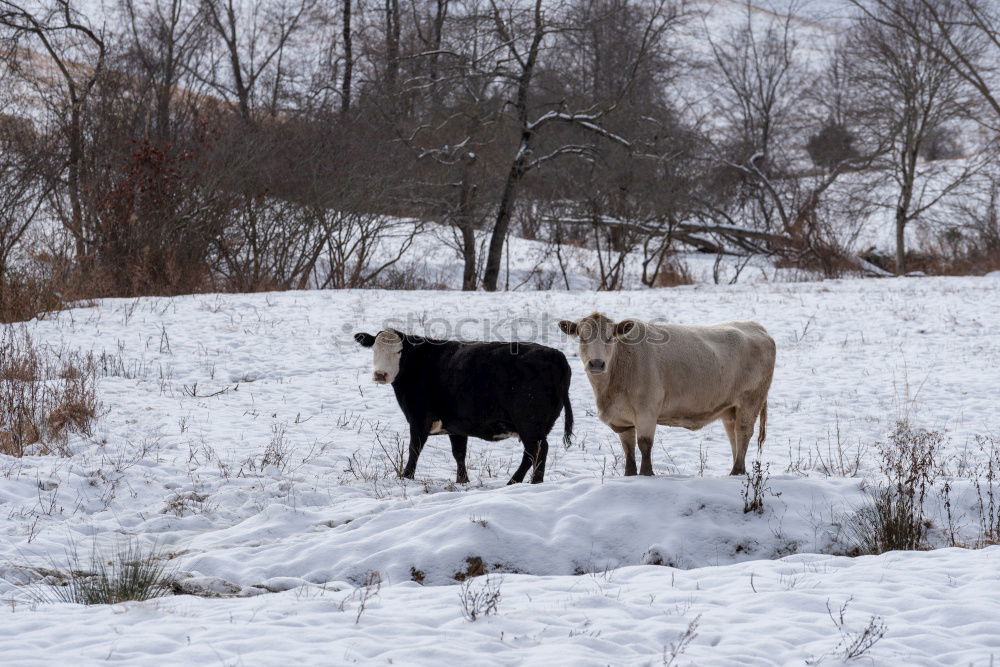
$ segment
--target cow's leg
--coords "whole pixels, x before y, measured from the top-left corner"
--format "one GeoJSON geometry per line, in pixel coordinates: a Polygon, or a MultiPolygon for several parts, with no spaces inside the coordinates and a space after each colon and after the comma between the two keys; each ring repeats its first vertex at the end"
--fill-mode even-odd
{"type": "Polygon", "coordinates": [[[734,451],[734,464],[730,475],[739,475],[746,474],[745,460],[749,445],[752,436],[754,423],[758,414],[759,410],[748,409],[745,407],[740,407],[736,409],[735,429],[735,433],[738,444],[738,451],[734,451]]]}
{"type": "Polygon", "coordinates": [[[449,435],[451,443],[452,451],[457,467],[457,472],[456,479],[457,483],[468,483],[469,481],[466,466],[466,454],[468,437],[463,435],[449,435]]]}
{"type": "Polygon", "coordinates": [[[408,458],[403,471],[403,477],[409,479],[414,478],[416,464],[423,447],[426,442],[428,435],[428,429],[412,424],[410,426],[410,438],[408,458]]]}
{"type": "Polygon", "coordinates": [[[520,464],[512,476],[508,484],[522,483],[529,468],[535,465],[535,470],[532,476],[532,482],[540,481],[544,474],[545,458],[547,454],[547,443],[544,438],[532,435],[524,430],[518,430],[524,450],[520,464]],[[541,473],[537,472],[539,463],[541,467],[541,473]]]}
{"type": "Polygon", "coordinates": [[[533,469],[531,481],[532,484],[542,483],[544,479],[544,475],[547,457],[548,445],[547,440],[543,438],[537,443],[535,452],[533,469]]]}
{"type": "Polygon", "coordinates": [[[653,476],[651,457],[656,425],[655,419],[649,420],[638,420],[636,425],[637,443],[641,456],[641,462],[639,472],[640,475],[653,476]]]}
{"type": "Polygon", "coordinates": [[[520,483],[523,481],[525,475],[532,464],[532,458],[528,450],[527,446],[525,446],[521,462],[509,481],[508,485],[520,483]]]}
{"type": "Polygon", "coordinates": [[[736,424],[737,408],[731,408],[723,414],[722,419],[728,438],[730,442],[733,459],[733,468],[730,474],[742,474],[742,472],[737,472],[737,463],[740,459],[740,445],[736,430],[736,424]]]}
{"type": "Polygon", "coordinates": [[[637,470],[635,457],[636,437],[636,431],[632,426],[618,433],[625,456],[625,476],[636,476],[637,470]]]}

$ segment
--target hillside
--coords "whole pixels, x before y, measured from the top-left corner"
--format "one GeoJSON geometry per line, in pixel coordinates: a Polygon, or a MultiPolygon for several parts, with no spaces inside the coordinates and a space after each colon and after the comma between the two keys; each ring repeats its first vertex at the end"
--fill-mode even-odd
{"type": "Polygon", "coordinates": [[[987,665],[994,641],[996,547],[846,559],[855,539],[844,525],[879,472],[881,451],[899,421],[937,435],[939,475],[926,500],[934,547],[981,540],[981,464],[998,432],[995,374],[969,370],[996,367],[1000,346],[992,323],[1000,278],[986,278],[860,280],[683,287],[667,291],[487,293],[336,291],[106,300],[14,328],[65,359],[77,349],[101,358],[96,388],[102,406],[91,436],[71,435],[62,454],[1,456],[0,571],[5,656],[22,665],[74,656],[139,663],[169,653],[169,661],[288,662],[450,659],[472,650],[497,662],[564,660],[645,664],[662,658],[696,619],[697,636],[685,641],[681,664],[710,660],[835,659],[875,615],[888,630],[865,655],[879,664],[949,661],[987,665]],[[730,451],[720,424],[696,432],[658,428],[652,479],[623,478],[618,439],[594,417],[593,398],[573,345],[554,322],[596,310],[686,323],[749,318],[763,322],[778,343],[778,364],[769,403],[768,439],[760,455],[766,477],[763,514],[744,513],[745,480],[728,478],[730,451]],[[371,353],[353,344],[352,333],[391,325],[441,336],[533,340],[565,350],[573,366],[574,444],[552,449],[544,485],[504,486],[519,449],[513,441],[469,443],[469,485],[454,485],[454,464],[443,438],[431,438],[413,481],[397,480],[391,464],[407,428],[389,389],[371,384],[371,353]],[[179,596],[106,608],[36,602],[72,563],[67,554],[107,550],[127,537],[163,549],[179,596]],[[498,615],[463,621],[459,577],[484,571],[498,573],[469,585],[501,587],[498,615]],[[837,610],[846,603],[845,627],[837,631],[837,610]],[[377,571],[380,586],[362,585],[377,571]]]}

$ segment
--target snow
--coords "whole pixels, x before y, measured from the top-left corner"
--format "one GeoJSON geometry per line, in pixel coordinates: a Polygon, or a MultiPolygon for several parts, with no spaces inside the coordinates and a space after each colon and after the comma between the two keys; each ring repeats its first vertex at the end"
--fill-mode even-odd
{"type": "MultiPolygon", "coordinates": [[[[560,250],[563,260],[561,269],[553,244],[542,241],[522,238],[512,234],[506,243],[498,284],[509,291],[560,289],[567,286],[573,290],[595,290],[601,288],[598,253],[591,248],[565,245],[560,250]]],[[[395,267],[418,283],[427,286],[461,289],[463,274],[461,255],[455,248],[456,229],[426,221],[410,248],[395,267]]],[[[751,257],[732,255],[718,257],[714,254],[687,251],[680,245],[675,256],[696,283],[713,282],[713,274],[717,273],[719,283],[740,282],[750,283],[799,281],[818,278],[817,274],[799,269],[776,268],[770,259],[760,255],[751,257]]],[[[642,253],[640,249],[628,253],[623,261],[622,287],[629,289],[642,289],[642,253]]],[[[398,239],[386,239],[373,261],[373,265],[397,255],[398,239]]],[[[481,272],[489,239],[489,232],[477,232],[478,266],[481,272]]],[[[618,261],[617,254],[609,258],[605,253],[604,261],[607,266],[618,261]]]]}
{"type": "MultiPolygon", "coordinates": [[[[842,520],[865,500],[864,486],[878,473],[877,450],[899,419],[946,434],[943,457],[952,477],[959,461],[979,458],[975,437],[1000,434],[998,394],[1000,280],[988,277],[776,282],[605,293],[547,291],[507,293],[328,291],[106,300],[22,325],[35,341],[55,351],[103,351],[115,359],[97,385],[104,408],[91,437],[73,436],[69,456],[0,457],[0,651],[6,664],[115,659],[128,663],[217,661],[274,664],[354,661],[627,664],[658,663],[695,618],[698,635],[686,645],[678,664],[836,662],[844,658],[840,632],[831,618],[850,597],[845,632],[858,632],[877,614],[889,630],[866,657],[878,664],[985,664],[1000,651],[998,546],[851,558],[842,520]],[[769,471],[763,514],[743,513],[742,479],[727,477],[732,458],[721,424],[695,432],[660,427],[654,449],[655,478],[623,478],[618,438],[598,421],[574,343],[559,332],[555,322],[594,311],[690,324],[753,318],[766,326],[779,346],[762,459],[769,471]],[[469,485],[457,485],[447,438],[431,438],[419,462],[416,481],[397,480],[386,455],[405,442],[406,425],[389,389],[371,383],[371,353],[352,342],[354,331],[374,332],[387,325],[438,336],[538,341],[566,351],[574,371],[571,395],[578,434],[572,446],[553,445],[544,485],[504,486],[521,453],[516,441],[469,442],[469,485]],[[128,537],[171,553],[170,568],[186,595],[101,607],[35,603],[32,593],[50,569],[67,568],[66,549],[104,549],[128,537]],[[471,622],[462,618],[459,578],[479,561],[503,593],[497,614],[471,622]],[[358,615],[364,581],[374,569],[383,581],[358,615]],[[860,470],[823,470],[839,450],[860,470]]],[[[952,512],[961,543],[974,544],[979,531],[975,490],[968,479],[953,479],[952,512]]],[[[947,545],[942,501],[934,494],[928,505],[934,546],[947,545]]]]}
{"type": "Polygon", "coordinates": [[[384,664],[521,664],[638,665],[661,664],[692,621],[697,620],[696,636],[674,664],[802,665],[807,659],[835,665],[843,662],[842,636],[830,618],[847,602],[845,620],[849,637],[860,633],[873,616],[886,627],[886,635],[859,664],[990,665],[1000,652],[1000,602],[996,596],[1000,546],[978,551],[954,549],[853,559],[812,555],[685,571],[662,566],[630,567],[595,576],[569,577],[504,576],[498,614],[469,622],[462,617],[457,586],[432,587],[411,583],[383,587],[358,617],[359,598],[350,588],[313,586],[249,599],[166,598],[150,603],[85,608],[73,605],[19,606],[4,612],[3,653],[7,664],[31,665],[70,660],[87,664],[110,660],[122,664],[203,664],[210,663],[271,665],[371,663],[384,664]]]}

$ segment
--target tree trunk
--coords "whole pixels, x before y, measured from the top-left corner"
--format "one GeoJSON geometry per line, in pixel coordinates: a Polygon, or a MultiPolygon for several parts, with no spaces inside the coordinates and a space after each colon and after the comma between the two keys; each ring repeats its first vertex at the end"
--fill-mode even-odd
{"type": "Polygon", "coordinates": [[[904,275],[906,271],[905,266],[905,230],[906,220],[901,210],[897,210],[896,219],[896,275],[904,275]]]}
{"type": "Polygon", "coordinates": [[[901,186],[895,214],[896,240],[896,275],[902,275],[906,274],[905,259],[905,229],[910,217],[910,207],[912,202],[916,172],[916,168],[919,146],[917,142],[907,141],[908,145],[903,149],[901,157],[902,161],[900,176],[901,186]]]}
{"type": "Polygon", "coordinates": [[[385,0],[385,7],[386,23],[385,30],[386,52],[386,90],[389,95],[394,95],[397,87],[399,65],[400,31],[400,13],[398,0],[385,0]]]}
{"type": "MultiPolygon", "coordinates": [[[[530,154],[535,127],[528,121],[528,97],[538,56],[540,45],[545,34],[542,13],[542,0],[536,0],[534,7],[534,30],[530,47],[521,67],[514,106],[521,132],[521,139],[518,151],[511,165],[500,201],[487,255],[483,281],[484,290],[496,292],[503,250],[509,230],[510,221],[516,204],[520,183],[528,169],[528,158],[530,154]]],[[[498,18],[498,32],[503,40],[510,41],[510,34],[498,18]]]]}
{"type": "Polygon", "coordinates": [[[526,130],[523,134],[519,150],[511,166],[499,204],[497,215],[489,245],[483,279],[483,288],[488,291],[497,291],[497,286],[504,245],[506,241],[513,212],[517,199],[518,188],[526,170],[526,156],[530,148],[531,132],[526,130]]]}
{"type": "Polygon", "coordinates": [[[173,44],[171,43],[163,65],[163,78],[156,87],[156,113],[155,127],[153,128],[154,136],[160,146],[164,145],[171,139],[171,120],[172,94],[175,75],[175,67],[173,49],[173,44]]]}
{"type": "Polygon", "coordinates": [[[447,15],[448,5],[451,0],[437,0],[436,5],[436,11],[433,26],[433,32],[430,46],[432,53],[429,60],[429,67],[431,83],[431,97],[435,102],[439,101],[439,92],[437,84],[439,77],[438,65],[439,57],[443,36],[444,25],[447,15]]]}
{"type": "Polygon", "coordinates": [[[462,245],[464,266],[463,273],[463,291],[475,291],[477,286],[476,265],[477,251],[473,215],[473,199],[475,191],[472,176],[472,167],[476,160],[476,156],[471,154],[464,162],[460,187],[458,214],[458,221],[462,237],[462,245]]]}
{"type": "Polygon", "coordinates": [[[462,291],[475,291],[477,286],[476,267],[476,242],[474,230],[471,224],[463,223],[461,229],[463,244],[463,257],[464,261],[463,280],[462,291]]]}
{"type": "Polygon", "coordinates": [[[351,0],[343,0],[343,26],[344,56],[345,62],[341,88],[341,113],[345,116],[349,114],[351,105],[353,62],[353,39],[351,23],[351,17],[352,7],[351,0]]]}
{"type": "Polygon", "coordinates": [[[87,252],[84,229],[80,178],[81,166],[83,155],[82,122],[79,104],[74,101],[70,114],[69,141],[69,157],[67,165],[67,178],[71,211],[71,232],[74,236],[76,253],[78,261],[85,261],[87,252]]]}

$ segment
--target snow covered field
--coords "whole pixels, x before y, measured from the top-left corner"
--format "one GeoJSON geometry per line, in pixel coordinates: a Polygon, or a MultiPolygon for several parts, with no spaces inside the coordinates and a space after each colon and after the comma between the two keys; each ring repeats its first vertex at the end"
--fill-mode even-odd
{"type": "MultiPolygon", "coordinates": [[[[862,657],[879,664],[989,664],[1000,651],[1000,546],[851,558],[842,519],[864,501],[864,481],[878,473],[878,447],[899,420],[944,433],[947,470],[967,469],[978,460],[976,437],[1000,435],[999,277],[740,284],[614,293],[569,292],[487,293],[348,291],[108,300],[24,325],[37,345],[109,355],[97,389],[104,408],[92,438],[72,437],[69,456],[0,456],[0,653],[5,664],[84,662],[271,664],[367,661],[625,664],[673,664],[800,664],[809,658],[836,664],[865,627],[885,628],[885,637],[862,657]],[[727,478],[731,454],[720,423],[698,432],[660,428],[654,450],[655,478],[623,478],[618,439],[593,415],[593,399],[572,343],[557,330],[556,321],[595,311],[691,324],[756,318],[779,343],[763,460],[770,472],[762,515],[743,513],[742,480],[727,478]],[[387,325],[444,337],[535,340],[565,350],[574,369],[575,444],[552,447],[544,485],[504,486],[520,455],[518,443],[469,441],[469,485],[457,485],[447,438],[431,438],[412,481],[397,480],[390,461],[407,429],[389,388],[371,383],[371,356],[350,339],[355,330],[374,332],[387,325]],[[102,608],[32,601],[49,568],[66,568],[66,548],[106,548],[129,536],[170,553],[172,573],[188,595],[102,608]],[[495,574],[470,580],[471,591],[499,588],[498,613],[470,622],[463,617],[459,578],[484,570],[495,574]],[[380,573],[381,587],[363,587],[371,571],[380,573]]],[[[964,543],[974,544],[978,529],[977,498],[970,481],[955,479],[951,496],[952,525],[964,543]]],[[[946,545],[944,509],[935,495],[930,502],[932,544],[946,545]]]]}

